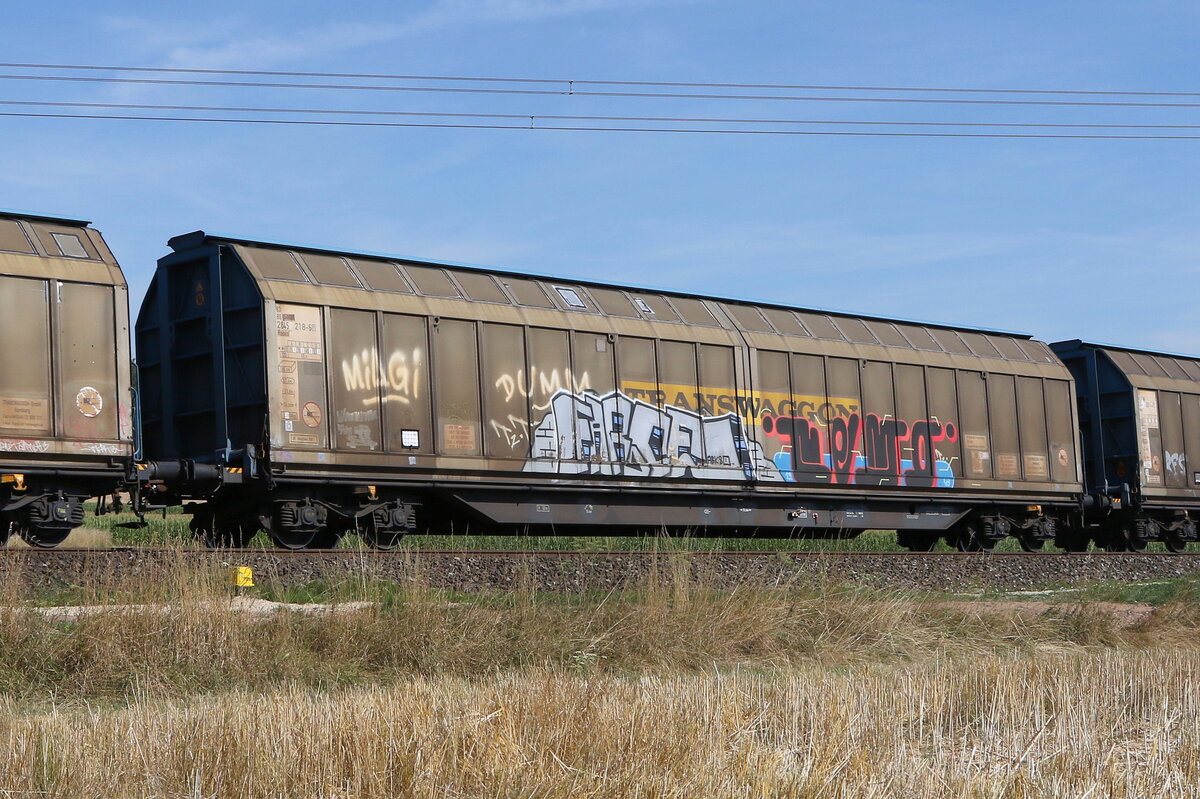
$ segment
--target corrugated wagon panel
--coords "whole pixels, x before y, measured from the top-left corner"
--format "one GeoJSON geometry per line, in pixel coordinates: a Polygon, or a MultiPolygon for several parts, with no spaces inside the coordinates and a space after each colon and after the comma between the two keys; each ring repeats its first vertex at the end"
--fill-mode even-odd
{"type": "Polygon", "coordinates": [[[334,448],[340,450],[376,452],[382,449],[381,376],[376,316],[370,312],[341,309],[332,309],[329,316],[330,324],[328,358],[332,414],[329,420],[334,433],[334,448]]]}
{"type": "Polygon", "coordinates": [[[429,343],[426,320],[420,317],[394,314],[383,314],[381,327],[382,349],[388,385],[384,396],[388,452],[412,454],[433,452],[434,444],[431,401],[429,343]]]}
{"type": "Polygon", "coordinates": [[[1181,398],[1181,407],[1185,444],[1185,456],[1182,464],[1187,480],[1187,485],[1191,488],[1200,487],[1200,395],[1193,393],[1182,393],[1181,398]]]}
{"type": "Polygon", "coordinates": [[[529,413],[524,328],[514,325],[483,323],[480,329],[482,377],[486,429],[485,450],[489,458],[512,462],[509,467],[519,469],[526,459],[529,448],[529,413]]]}
{"type": "Polygon", "coordinates": [[[476,327],[474,322],[455,320],[442,320],[432,329],[437,448],[440,453],[457,456],[482,456],[482,423],[480,405],[479,366],[476,327]]]}
{"type": "Polygon", "coordinates": [[[68,283],[58,287],[58,325],[57,335],[59,354],[60,395],[66,400],[60,404],[59,422],[64,435],[71,438],[94,440],[112,440],[117,438],[118,430],[116,410],[120,401],[116,360],[117,354],[115,324],[114,293],[112,287],[68,283]],[[110,413],[103,413],[106,405],[110,413]]]}
{"type": "Polygon", "coordinates": [[[50,354],[49,286],[47,281],[0,276],[0,340],[5,343],[0,349],[0,432],[5,435],[20,434],[47,436],[52,434],[50,359],[35,354],[50,354]]]}

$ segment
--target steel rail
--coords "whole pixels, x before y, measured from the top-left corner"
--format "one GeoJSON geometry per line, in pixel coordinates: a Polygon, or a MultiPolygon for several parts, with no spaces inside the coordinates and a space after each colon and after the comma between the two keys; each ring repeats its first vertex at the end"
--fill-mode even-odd
{"type": "Polygon", "coordinates": [[[1094,551],[1073,553],[1060,551],[1034,552],[905,552],[833,550],[827,551],[764,550],[698,551],[597,550],[593,551],[567,550],[433,550],[305,549],[297,550],[266,548],[220,549],[128,546],[124,547],[39,549],[32,547],[2,547],[0,551],[11,555],[46,556],[64,555],[179,554],[233,557],[240,556],[369,558],[440,557],[494,557],[517,558],[558,557],[623,557],[632,558],[689,556],[707,558],[776,558],[784,556],[802,559],[861,557],[883,559],[897,558],[1024,559],[1043,557],[1076,559],[1093,557],[1138,559],[1147,558],[1168,558],[1177,559],[1200,558],[1200,551],[1179,553],[1163,552],[1116,552],[1094,551]]]}

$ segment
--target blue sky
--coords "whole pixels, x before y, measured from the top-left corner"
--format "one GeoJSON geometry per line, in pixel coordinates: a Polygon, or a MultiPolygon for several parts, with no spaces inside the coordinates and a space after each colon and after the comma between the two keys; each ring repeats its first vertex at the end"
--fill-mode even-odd
{"type": "MultiPolygon", "coordinates": [[[[1200,141],[1131,141],[818,137],[296,127],[0,117],[0,206],[89,218],[102,230],[127,271],[135,307],[168,237],[194,229],[519,269],[1034,333],[1047,341],[1075,337],[1200,354],[1200,193],[1197,189],[1200,141]]],[[[828,3],[653,0],[429,0],[425,2],[206,2],[154,5],[112,0],[28,5],[0,31],[5,61],[18,62],[628,80],[1172,91],[1200,91],[1200,5],[1193,2],[828,3]]],[[[1,100],[293,106],[417,111],[1011,122],[1200,124],[1200,109],[980,106],[495,96],[77,84],[0,80],[1,100]]]]}

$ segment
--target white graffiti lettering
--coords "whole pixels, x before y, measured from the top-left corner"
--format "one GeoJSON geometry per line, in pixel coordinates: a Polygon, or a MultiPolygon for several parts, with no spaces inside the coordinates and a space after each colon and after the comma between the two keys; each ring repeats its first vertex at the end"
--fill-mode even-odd
{"type": "Polygon", "coordinates": [[[123,454],[123,450],[120,446],[112,444],[99,442],[80,445],[80,448],[97,455],[119,455],[123,454]]]}
{"type": "Polygon", "coordinates": [[[1177,479],[1186,480],[1186,462],[1185,453],[1179,452],[1172,452],[1166,451],[1164,459],[1165,467],[1168,474],[1177,479]]]}
{"type": "Polygon", "coordinates": [[[343,384],[347,392],[359,392],[365,395],[362,401],[364,405],[377,404],[376,393],[380,387],[385,389],[384,402],[396,402],[408,404],[421,398],[422,371],[424,367],[424,353],[422,347],[415,347],[410,350],[393,350],[384,362],[375,348],[366,349],[341,362],[343,384]]]}
{"type": "MultiPolygon", "coordinates": [[[[510,403],[519,398],[527,400],[531,397],[552,397],[559,391],[573,391],[577,393],[591,391],[589,375],[586,371],[578,375],[573,375],[570,370],[551,370],[547,372],[535,367],[531,371],[531,379],[526,380],[524,368],[514,373],[505,373],[498,376],[493,383],[493,388],[503,395],[503,403],[510,403]]],[[[496,436],[507,443],[514,451],[522,444],[529,441],[529,424],[525,419],[510,413],[506,418],[490,418],[487,423],[496,436]]],[[[551,400],[544,403],[532,405],[534,413],[549,411],[551,400]]]]}
{"type": "MultiPolygon", "coordinates": [[[[579,375],[573,375],[569,369],[544,371],[535,366],[530,370],[530,379],[526,381],[524,369],[519,369],[516,374],[506,373],[499,375],[492,385],[504,394],[504,402],[511,402],[517,395],[528,399],[537,389],[537,395],[550,397],[557,392],[564,390],[578,393],[591,390],[590,377],[586,371],[579,375]]],[[[544,410],[549,408],[549,403],[534,408],[544,410]]]]}
{"type": "Polygon", "coordinates": [[[0,439],[0,451],[16,452],[21,453],[45,453],[50,451],[50,443],[46,441],[42,441],[22,439],[0,439]]]}
{"type": "Polygon", "coordinates": [[[534,428],[531,457],[524,471],[578,474],[615,475],[650,478],[679,477],[712,480],[743,480],[780,481],[783,477],[766,457],[758,443],[746,439],[742,420],[735,414],[704,417],[688,409],[671,406],[658,407],[615,391],[603,396],[590,392],[570,392],[563,390],[551,397],[550,410],[534,428]]]}
{"type": "Polygon", "coordinates": [[[529,439],[529,427],[526,420],[513,414],[509,414],[506,419],[499,421],[495,419],[489,420],[489,424],[496,436],[505,442],[507,446],[514,450],[523,442],[529,439]]]}

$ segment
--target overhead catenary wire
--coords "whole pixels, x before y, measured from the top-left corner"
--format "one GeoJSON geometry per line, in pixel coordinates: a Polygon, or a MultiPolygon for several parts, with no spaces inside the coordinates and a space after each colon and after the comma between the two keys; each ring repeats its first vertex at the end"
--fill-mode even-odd
{"type": "Polygon", "coordinates": [[[1,117],[178,122],[318,126],[392,128],[419,128],[602,132],[710,134],[743,135],[942,138],[1060,139],[1169,140],[1200,140],[1200,135],[1162,134],[1048,133],[996,133],[893,131],[795,130],[729,128],[664,128],[617,126],[551,126],[531,124],[520,125],[416,122],[377,122],[336,120],[237,118],[84,114],[66,114],[0,111],[1,117]]]}
{"type": "Polygon", "coordinates": [[[1200,102],[1157,102],[1123,101],[944,98],[808,95],[748,94],[672,92],[590,91],[566,87],[562,89],[535,89],[378,85],[367,84],[279,82],[106,77],[67,75],[0,74],[0,80],[66,82],[154,85],[349,91],[552,96],[613,97],[618,98],[681,99],[753,101],[823,102],[1013,106],[1129,107],[1138,108],[1200,108],[1200,102]]]}
{"type": "Polygon", "coordinates": [[[1200,129],[1200,124],[1071,123],[883,120],[811,119],[586,115],[377,110],[369,109],[329,109],[286,107],[193,105],[17,100],[0,100],[0,106],[60,107],[117,110],[134,110],[325,115],[502,119],[523,120],[650,122],[673,123],[816,125],[878,126],[899,127],[964,127],[1100,129],[1200,129]]]}
{"type": "Polygon", "coordinates": [[[355,79],[400,80],[613,86],[648,86],[694,88],[857,91],[932,93],[959,93],[1114,96],[1167,96],[1200,97],[1200,92],[1178,91],[1082,90],[1055,89],[905,86],[760,83],[621,80],[470,76],[257,70],[203,68],[24,63],[20,62],[0,63],[0,68],[13,68],[182,74],[200,74],[355,79]]]}

